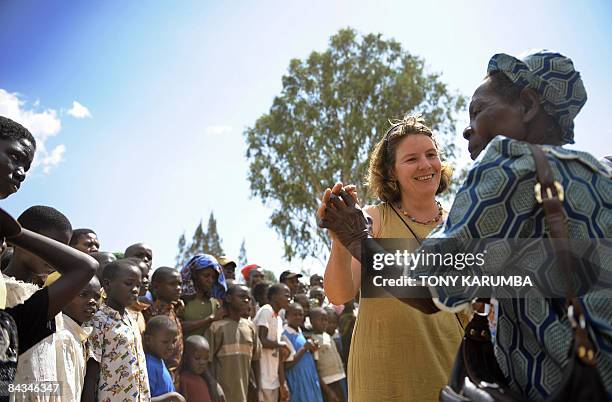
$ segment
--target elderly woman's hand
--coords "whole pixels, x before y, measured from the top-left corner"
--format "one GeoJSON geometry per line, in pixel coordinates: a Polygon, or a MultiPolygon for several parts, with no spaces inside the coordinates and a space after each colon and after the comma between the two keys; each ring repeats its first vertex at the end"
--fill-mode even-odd
{"type": "MultiPolygon", "coordinates": [[[[321,223],[325,218],[326,214],[326,208],[330,207],[330,199],[331,195],[339,196],[341,191],[344,190],[347,194],[351,195],[355,202],[355,203],[359,203],[356,187],[355,185],[351,185],[343,186],[342,182],[337,182],[331,189],[329,188],[326,189],[322,197],[321,203],[317,211],[317,218],[320,227],[323,227],[321,223]]],[[[334,232],[331,229],[328,231],[333,241],[337,241],[338,239],[334,232]]]]}
{"type": "Polygon", "coordinates": [[[334,188],[326,190],[323,199],[322,206],[318,209],[319,227],[328,228],[333,239],[341,242],[356,259],[361,260],[361,241],[367,238],[371,224],[371,218],[367,218],[357,203],[355,194],[351,194],[341,187],[341,183],[337,183],[334,188]]]}

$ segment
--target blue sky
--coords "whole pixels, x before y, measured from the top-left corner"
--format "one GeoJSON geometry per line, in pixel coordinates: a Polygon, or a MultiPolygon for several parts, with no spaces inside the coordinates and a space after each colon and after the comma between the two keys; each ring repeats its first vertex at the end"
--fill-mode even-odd
{"type": "Polygon", "coordinates": [[[312,50],[324,51],[330,36],[348,25],[363,33],[381,33],[387,38],[395,38],[410,52],[425,59],[431,71],[438,71],[451,88],[469,96],[484,76],[489,56],[500,51],[517,55],[530,48],[550,48],[571,56],[584,81],[590,99],[576,120],[576,147],[599,155],[612,154],[612,129],[607,121],[612,84],[609,74],[612,58],[611,4],[605,1],[578,2],[404,1],[307,1],[289,3],[277,1],[193,2],[122,2],[14,1],[0,0],[0,113],[20,120],[30,127],[44,145],[37,153],[37,164],[20,191],[1,204],[14,215],[35,204],[52,205],[67,215],[75,227],[90,227],[97,231],[104,250],[121,251],[129,244],[144,240],[154,248],[154,266],[173,265],[178,237],[184,230],[190,238],[198,221],[214,210],[225,250],[236,257],[243,237],[250,260],[278,273],[287,268],[299,269],[303,266],[321,272],[323,268],[317,260],[285,262],[282,257],[282,243],[267,225],[270,210],[257,199],[250,198],[243,130],[269,109],[291,58],[305,58],[312,50]]]}

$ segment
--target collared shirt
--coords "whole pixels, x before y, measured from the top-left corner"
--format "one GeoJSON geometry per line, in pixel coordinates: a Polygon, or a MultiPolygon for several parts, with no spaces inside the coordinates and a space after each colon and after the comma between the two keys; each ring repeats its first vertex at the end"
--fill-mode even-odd
{"type": "Polygon", "coordinates": [[[146,365],[146,361],[140,335],[136,329],[136,325],[128,312],[121,314],[104,303],[91,320],[93,331],[90,337],[90,357],[100,363],[100,376],[97,391],[98,395],[97,400],[106,402],[123,401],[150,401],[150,393],[146,365]]]}
{"type": "Polygon", "coordinates": [[[325,384],[330,384],[346,377],[343,366],[342,360],[337,350],[336,345],[331,336],[328,333],[324,332],[320,334],[313,333],[312,338],[318,343],[317,358],[315,359],[320,376],[325,384]]]}
{"type": "Polygon", "coordinates": [[[145,320],[144,313],[150,306],[149,304],[141,301],[137,300],[134,304],[125,310],[130,313],[136,324],[137,328],[142,337],[146,328],[146,324],[147,320],[145,320]]]}
{"type": "Polygon", "coordinates": [[[49,297],[47,289],[41,289],[23,303],[0,311],[0,401],[8,400],[8,384],[13,384],[16,373],[19,352],[23,353],[55,331],[55,324],[47,318],[49,297]]]}
{"type": "MultiPolygon", "coordinates": [[[[549,236],[542,206],[536,203],[533,190],[536,178],[535,162],[527,143],[497,135],[488,145],[469,172],[466,180],[457,194],[445,225],[435,230],[423,244],[423,252],[441,239],[453,239],[459,252],[466,250],[463,245],[472,239],[493,238],[512,238],[535,239],[549,236]]],[[[511,387],[534,400],[543,400],[559,389],[569,361],[572,330],[562,304],[557,299],[536,298],[500,299],[495,350],[497,360],[511,387]]],[[[550,146],[543,146],[555,177],[565,189],[564,207],[570,239],[612,239],[612,172],[588,153],[550,146]]],[[[589,321],[589,335],[597,351],[598,369],[610,396],[612,396],[612,330],[612,290],[608,288],[586,293],[579,300],[589,321]]],[[[473,296],[467,293],[470,289],[459,295],[445,287],[435,287],[434,291],[438,298],[434,300],[441,309],[453,309],[469,303],[473,296]]],[[[533,261],[532,272],[544,272],[549,260],[533,261]]],[[[431,271],[431,266],[418,266],[413,272],[417,277],[431,271]]],[[[610,278],[612,264],[602,263],[602,276],[610,278]]],[[[519,255],[509,255],[508,264],[518,264],[519,255]]],[[[601,258],[609,258],[610,254],[599,248],[601,258]]]]}
{"type": "Polygon", "coordinates": [[[206,334],[210,347],[210,361],[212,365],[213,374],[224,391],[227,401],[238,402],[247,402],[248,387],[252,361],[259,359],[261,347],[254,324],[248,319],[241,318],[237,321],[227,318],[212,323],[206,334]]]}
{"type": "Polygon", "coordinates": [[[58,382],[62,392],[55,395],[45,395],[41,393],[16,392],[11,395],[11,401],[80,401],[86,369],[86,341],[91,331],[90,327],[83,328],[62,312],[55,317],[56,332],[41,341],[20,355],[15,378],[15,384],[35,384],[41,382],[58,382]]]}
{"type": "Polygon", "coordinates": [[[67,315],[62,314],[64,325],[62,331],[57,331],[54,335],[56,347],[56,356],[58,381],[62,383],[62,399],[65,401],[71,400],[80,401],[86,372],[86,364],[89,353],[87,347],[87,341],[92,332],[92,328],[88,326],[81,326],[67,315]]]}
{"type": "MultiPolygon", "coordinates": [[[[262,348],[260,363],[261,375],[261,387],[264,389],[275,389],[280,387],[278,372],[279,362],[279,353],[277,349],[262,348]]],[[[275,312],[270,304],[266,304],[259,309],[253,321],[256,327],[263,327],[267,328],[267,339],[276,342],[280,342],[283,329],[283,321],[279,314],[275,312]]]]}

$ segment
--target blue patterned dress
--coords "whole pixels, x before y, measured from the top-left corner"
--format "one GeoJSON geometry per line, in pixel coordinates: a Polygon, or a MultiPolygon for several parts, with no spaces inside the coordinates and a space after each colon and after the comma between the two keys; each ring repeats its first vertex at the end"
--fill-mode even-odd
{"type": "MultiPolygon", "coordinates": [[[[458,244],[479,238],[547,238],[544,210],[535,200],[533,188],[536,180],[535,163],[527,143],[498,136],[493,139],[474,164],[456,197],[445,225],[432,232],[424,245],[425,250],[435,241],[430,238],[458,238],[458,244]]],[[[566,315],[553,299],[539,298],[500,299],[495,353],[499,364],[512,388],[533,400],[543,400],[560,388],[564,371],[567,367],[572,331],[566,315]]],[[[544,150],[557,180],[563,185],[565,192],[564,208],[568,218],[568,229],[571,239],[596,239],[608,242],[612,235],[612,172],[588,153],[545,145],[544,150]]],[[[588,293],[579,299],[589,320],[590,337],[597,351],[598,369],[612,401],[612,288],[609,283],[604,289],[588,293]]],[[[446,288],[433,288],[438,306],[447,309],[452,309],[471,301],[471,294],[448,295],[453,291],[446,288]]],[[[612,255],[599,247],[604,276],[609,278],[612,270],[612,255]]],[[[431,267],[420,267],[416,271],[417,275],[426,273],[431,267]]],[[[537,265],[535,269],[545,269],[544,265],[537,265]]]]}

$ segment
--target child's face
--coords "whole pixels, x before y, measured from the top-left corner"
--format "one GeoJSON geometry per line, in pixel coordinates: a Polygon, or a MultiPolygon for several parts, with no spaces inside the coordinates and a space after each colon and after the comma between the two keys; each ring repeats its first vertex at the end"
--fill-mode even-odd
{"type": "Polygon", "coordinates": [[[204,291],[209,292],[212,288],[213,283],[217,280],[218,273],[213,269],[206,268],[194,272],[194,283],[196,287],[204,291]]]}
{"type": "Polygon", "coordinates": [[[182,285],[181,277],[178,271],[176,272],[170,273],[156,280],[153,284],[153,290],[155,294],[155,297],[165,302],[171,303],[179,300],[181,293],[181,283],[182,285]]]}
{"type": "Polygon", "coordinates": [[[141,273],[137,266],[131,265],[125,265],[117,273],[113,279],[107,282],[105,287],[108,299],[112,301],[116,304],[124,308],[132,305],[137,300],[141,284],[141,273]]]}
{"type": "Polygon", "coordinates": [[[285,285],[283,288],[283,290],[279,292],[272,296],[273,302],[278,304],[281,308],[286,309],[287,309],[290,303],[290,300],[291,296],[289,288],[285,285]]]}
{"type": "Polygon", "coordinates": [[[23,138],[19,140],[11,139],[0,139],[0,199],[4,199],[16,192],[17,192],[25,178],[34,157],[34,146],[30,140],[23,138]]]}
{"type": "Polygon", "coordinates": [[[317,288],[310,290],[310,298],[313,299],[317,300],[319,306],[323,306],[325,295],[323,289],[317,288]]]}
{"type": "Polygon", "coordinates": [[[286,319],[289,325],[295,328],[299,327],[303,324],[304,320],[304,313],[302,307],[298,305],[292,305],[287,311],[286,315],[286,319]]]}
{"type": "Polygon", "coordinates": [[[97,277],[94,276],[81,292],[68,304],[61,310],[79,324],[90,320],[98,309],[98,304],[101,297],[101,287],[97,277]]]}
{"type": "Polygon", "coordinates": [[[327,315],[327,327],[326,332],[331,335],[335,334],[336,329],[337,331],[338,325],[338,317],[336,313],[328,310],[327,315]]]}
{"type": "Polygon", "coordinates": [[[240,286],[231,294],[226,297],[226,301],[229,309],[239,312],[241,315],[250,312],[251,303],[250,305],[251,298],[249,290],[246,286],[240,286]]]}
{"type": "Polygon", "coordinates": [[[298,291],[299,285],[300,283],[298,277],[291,277],[285,279],[284,282],[289,288],[292,295],[294,295],[299,292],[298,291]]]}
{"type": "Polygon", "coordinates": [[[195,374],[201,375],[206,369],[209,358],[209,349],[203,344],[199,344],[197,345],[193,345],[188,348],[185,351],[184,357],[186,365],[189,370],[190,371],[195,374]]]}
{"type": "Polygon", "coordinates": [[[302,307],[304,314],[304,316],[309,316],[310,311],[310,307],[309,300],[306,294],[298,294],[294,296],[294,301],[300,304],[302,307]]]}
{"type": "Polygon", "coordinates": [[[97,276],[99,280],[102,280],[103,270],[105,266],[112,262],[116,261],[117,259],[112,253],[106,252],[98,252],[93,255],[96,260],[98,261],[99,265],[99,267],[96,273],[96,277],[97,276]]]}
{"type": "Polygon", "coordinates": [[[147,292],[149,289],[149,266],[143,261],[139,261],[138,263],[138,267],[141,273],[141,283],[139,292],[139,296],[145,296],[147,292]]]}
{"type": "Polygon", "coordinates": [[[226,279],[235,279],[235,273],[236,265],[233,263],[229,263],[223,266],[223,268],[224,274],[226,279]]]}
{"type": "Polygon", "coordinates": [[[257,284],[263,281],[265,278],[263,271],[264,270],[258,269],[253,269],[250,273],[249,275],[250,285],[251,288],[255,286],[257,284]]]}
{"type": "Polygon", "coordinates": [[[170,358],[173,352],[177,336],[177,331],[173,328],[160,328],[152,334],[145,334],[145,343],[147,350],[147,352],[161,359],[166,359],[170,358]]]}
{"type": "Polygon", "coordinates": [[[328,322],[327,314],[324,312],[320,312],[318,313],[313,315],[312,314],[310,318],[313,330],[317,333],[321,333],[325,332],[327,328],[328,322]]]}
{"type": "Polygon", "coordinates": [[[138,243],[129,247],[126,253],[125,257],[132,257],[137,258],[143,261],[150,269],[152,265],[152,249],[148,246],[142,243],[138,243]]]}
{"type": "Polygon", "coordinates": [[[85,253],[89,254],[93,252],[97,252],[100,246],[99,241],[95,233],[86,233],[79,236],[77,243],[73,247],[85,253]]]}

